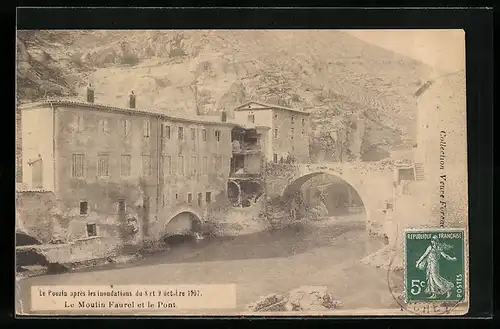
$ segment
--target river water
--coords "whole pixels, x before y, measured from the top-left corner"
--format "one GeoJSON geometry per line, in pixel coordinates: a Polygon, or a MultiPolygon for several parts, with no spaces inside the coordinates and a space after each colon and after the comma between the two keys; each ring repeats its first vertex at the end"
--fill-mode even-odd
{"type": "Polygon", "coordinates": [[[157,284],[236,283],[238,288],[238,305],[242,306],[272,292],[284,293],[302,285],[323,285],[333,289],[334,293],[341,298],[347,307],[368,307],[385,303],[380,300],[380,290],[387,289],[384,271],[360,264],[360,259],[382,247],[383,242],[367,237],[363,213],[320,222],[306,223],[276,231],[263,232],[241,236],[217,238],[198,242],[188,242],[173,246],[170,250],[151,255],[146,258],[125,264],[111,264],[96,268],[80,270],[67,273],[27,278],[19,281],[18,285],[20,301],[25,305],[29,304],[30,286],[41,285],[157,284]],[[364,292],[358,289],[371,282],[364,292]]]}

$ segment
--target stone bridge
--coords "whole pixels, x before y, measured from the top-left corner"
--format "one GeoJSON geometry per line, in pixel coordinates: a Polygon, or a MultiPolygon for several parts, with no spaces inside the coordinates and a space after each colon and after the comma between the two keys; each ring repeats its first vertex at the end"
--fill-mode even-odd
{"type": "Polygon", "coordinates": [[[161,211],[157,217],[157,222],[153,225],[149,239],[157,240],[168,236],[180,234],[187,234],[200,231],[204,216],[204,210],[200,207],[183,204],[170,208],[166,211],[161,211]]]}
{"type": "Polygon", "coordinates": [[[332,175],[342,180],[348,184],[357,192],[363,203],[365,210],[367,226],[368,231],[375,234],[383,234],[383,228],[387,203],[392,203],[393,195],[393,175],[392,166],[385,163],[376,162],[372,163],[365,162],[349,163],[342,163],[335,162],[331,163],[311,164],[300,164],[290,165],[288,169],[283,171],[280,179],[274,179],[271,183],[272,187],[267,190],[274,192],[275,196],[279,195],[283,197],[292,199],[304,183],[313,177],[323,174],[332,175]]]}

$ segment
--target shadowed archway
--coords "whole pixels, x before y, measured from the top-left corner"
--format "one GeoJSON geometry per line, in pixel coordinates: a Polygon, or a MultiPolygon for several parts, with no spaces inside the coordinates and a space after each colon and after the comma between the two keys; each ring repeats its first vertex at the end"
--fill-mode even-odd
{"type": "Polygon", "coordinates": [[[195,233],[199,233],[201,230],[201,223],[202,225],[201,215],[194,210],[190,209],[181,209],[171,215],[169,220],[165,223],[164,232],[163,236],[166,237],[176,235],[187,235],[195,233]]]}
{"type": "MultiPolygon", "coordinates": [[[[295,208],[296,202],[295,202],[297,194],[301,194],[301,189],[304,184],[314,177],[322,175],[327,175],[336,179],[340,183],[344,183],[354,190],[361,202],[364,209],[365,219],[367,226],[371,219],[371,213],[373,209],[370,199],[363,185],[359,184],[358,181],[340,173],[334,172],[331,170],[316,170],[304,174],[294,179],[285,186],[282,193],[283,198],[290,206],[291,213],[295,216],[296,209],[295,208]]],[[[349,208],[351,205],[347,205],[349,208]]]]}
{"type": "Polygon", "coordinates": [[[16,246],[22,246],[37,245],[41,245],[42,243],[41,241],[34,237],[25,233],[21,232],[16,232],[15,240],[16,244],[16,246]]]}

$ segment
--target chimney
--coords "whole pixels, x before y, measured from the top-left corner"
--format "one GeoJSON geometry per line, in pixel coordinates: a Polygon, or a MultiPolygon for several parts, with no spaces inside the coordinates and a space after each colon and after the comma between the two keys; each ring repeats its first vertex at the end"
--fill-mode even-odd
{"type": "Polygon", "coordinates": [[[221,113],[221,120],[222,122],[226,122],[227,120],[227,114],[225,110],[223,109],[221,113]]]}
{"type": "Polygon", "coordinates": [[[129,107],[133,109],[136,107],[136,94],[135,96],[134,91],[131,91],[131,94],[129,96],[129,107]]]}
{"type": "Polygon", "coordinates": [[[91,84],[90,82],[87,87],[87,93],[86,91],[87,97],[87,102],[90,103],[94,103],[94,89],[91,84]]]}

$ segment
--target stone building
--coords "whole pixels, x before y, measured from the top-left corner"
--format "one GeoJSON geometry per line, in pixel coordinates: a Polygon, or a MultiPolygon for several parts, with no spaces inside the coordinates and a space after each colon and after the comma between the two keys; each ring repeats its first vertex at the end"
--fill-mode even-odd
{"type": "Polygon", "coordinates": [[[309,113],[304,111],[280,106],[251,101],[241,105],[234,109],[234,114],[236,122],[246,122],[254,125],[258,127],[270,127],[267,131],[262,131],[265,161],[277,163],[289,160],[300,163],[305,163],[310,161],[309,154],[309,132],[310,128],[309,113]]]}
{"type": "Polygon", "coordinates": [[[415,161],[417,168],[417,172],[423,172],[427,181],[428,199],[426,203],[431,216],[439,226],[449,227],[466,225],[468,211],[467,200],[468,191],[467,176],[466,82],[465,71],[459,71],[436,80],[424,90],[417,94],[419,107],[418,139],[415,151],[415,161]]]}
{"type": "Polygon", "coordinates": [[[465,71],[446,75],[423,85],[414,95],[418,105],[416,141],[411,155],[395,163],[394,178],[394,194],[393,199],[394,211],[389,213],[392,220],[387,220],[387,236],[394,236],[395,232],[401,229],[427,225],[434,227],[466,227],[468,212],[467,161],[466,110],[466,94],[465,71]]]}
{"type": "Polygon", "coordinates": [[[158,111],[135,109],[135,95],[130,98],[129,108],[103,105],[94,103],[92,98],[86,102],[63,100],[55,100],[26,104],[20,107],[22,115],[22,153],[23,183],[17,197],[22,226],[32,228],[28,233],[45,242],[50,239],[36,236],[48,231],[44,229],[36,230],[40,212],[58,214],[51,217],[62,229],[65,242],[92,240],[108,249],[125,242],[133,243],[144,240],[155,240],[166,234],[194,229],[192,225],[199,224],[208,205],[220,195],[225,197],[232,153],[231,142],[231,130],[237,125],[217,117],[174,117],[158,111]],[[53,195],[52,203],[34,203],[26,198],[36,199],[33,195],[42,191],[53,195]]]}
{"type": "MultiPolygon", "coordinates": [[[[159,110],[135,108],[139,98],[132,91],[127,107],[111,106],[95,103],[94,87],[88,85],[85,101],[58,99],[20,105],[22,129],[22,182],[17,189],[17,226],[22,232],[45,244],[56,241],[67,246],[55,248],[62,258],[75,260],[102,257],[118,246],[146,241],[155,241],[165,236],[199,231],[204,220],[218,200],[229,200],[239,207],[250,204],[264,193],[264,183],[259,178],[269,162],[308,161],[308,113],[291,109],[254,102],[243,104],[235,110],[235,119],[229,119],[224,111],[220,116],[185,116],[171,115],[159,110]]],[[[226,214],[215,214],[219,219],[226,214]]]]}

